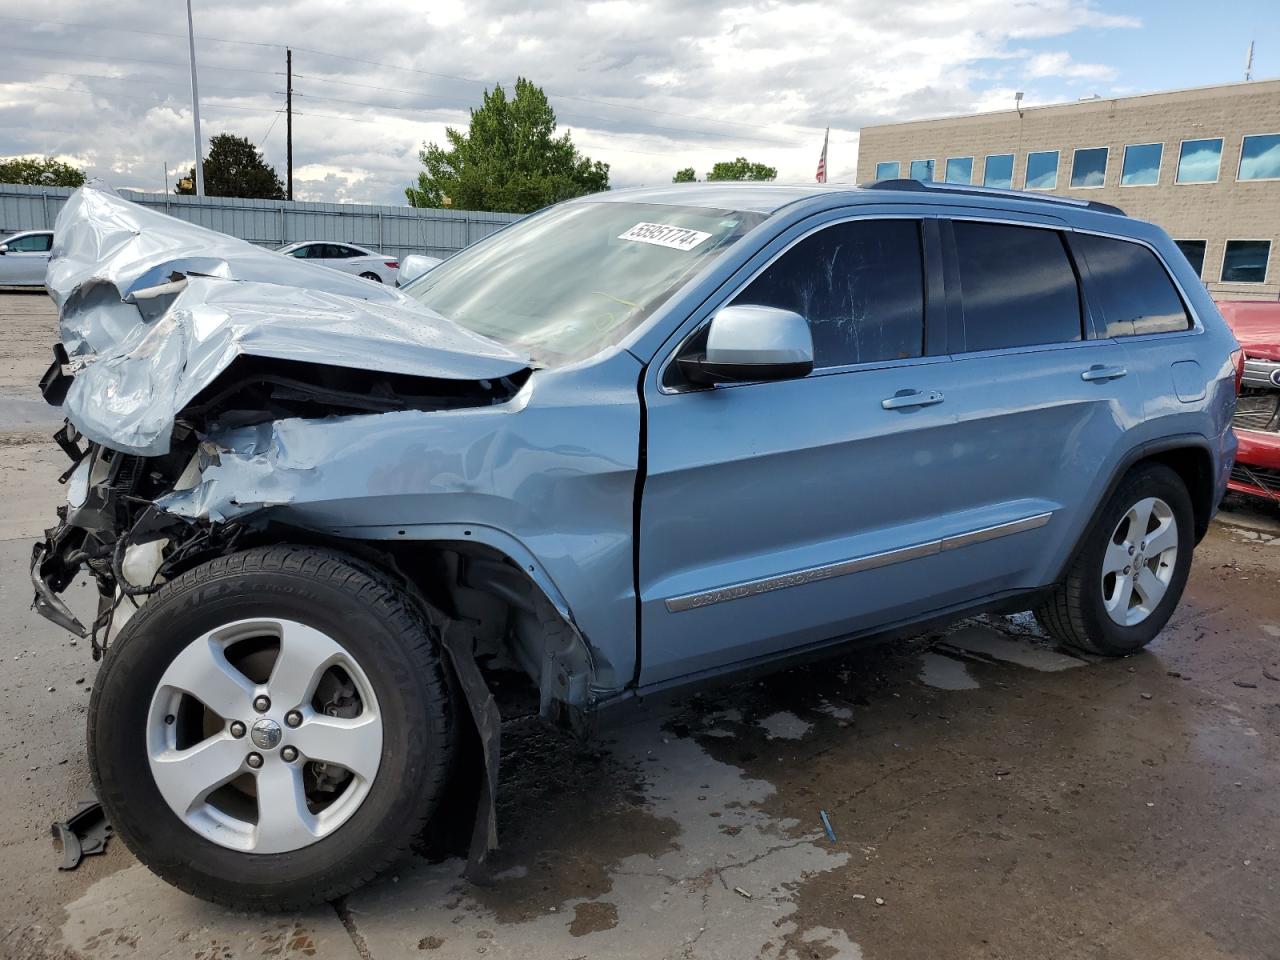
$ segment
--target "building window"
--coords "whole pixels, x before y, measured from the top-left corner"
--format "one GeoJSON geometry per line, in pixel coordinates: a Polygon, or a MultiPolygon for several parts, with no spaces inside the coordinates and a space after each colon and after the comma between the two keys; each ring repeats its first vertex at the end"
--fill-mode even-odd
{"type": "Polygon", "coordinates": [[[1026,176],[1026,190],[1051,190],[1056,188],[1057,174],[1059,162],[1059,151],[1043,151],[1028,153],[1026,176]]]}
{"type": "Polygon", "coordinates": [[[945,182],[950,183],[967,185],[972,184],[973,170],[973,157],[954,157],[946,159],[945,172],[945,182]]]}
{"type": "Polygon", "coordinates": [[[932,181],[934,178],[934,168],[935,162],[932,158],[925,160],[913,160],[910,164],[910,175],[911,179],[923,181],[932,181]]]}
{"type": "Polygon", "coordinates": [[[1186,140],[1181,143],[1176,179],[1176,183],[1212,183],[1218,180],[1223,141],[1220,137],[1211,139],[1186,140]]]}
{"type": "Polygon", "coordinates": [[[890,161],[888,162],[880,162],[876,164],[875,180],[887,180],[899,178],[900,172],[900,164],[896,161],[890,161]]]}
{"type": "Polygon", "coordinates": [[[1013,163],[1013,154],[1002,154],[1000,155],[991,155],[986,158],[983,185],[988,187],[1009,189],[1012,185],[1013,163]]]}
{"type": "Polygon", "coordinates": [[[1221,275],[1221,282],[1248,283],[1262,283],[1266,281],[1267,268],[1271,244],[1270,240],[1227,240],[1221,275]]]}
{"type": "Polygon", "coordinates": [[[1261,180],[1280,179],[1280,134],[1246,136],[1243,138],[1240,163],[1238,173],[1238,180],[1261,180]]]}
{"type": "Polygon", "coordinates": [[[1174,240],[1177,246],[1186,258],[1198,277],[1203,277],[1203,266],[1207,242],[1203,240],[1174,240]]]}
{"type": "Polygon", "coordinates": [[[1108,147],[1077,149],[1074,152],[1070,185],[1073,188],[1095,188],[1104,186],[1108,157],[1108,147]]]}
{"type": "Polygon", "coordinates": [[[1120,186],[1158,185],[1162,159],[1163,143],[1152,143],[1125,146],[1120,186]]]}

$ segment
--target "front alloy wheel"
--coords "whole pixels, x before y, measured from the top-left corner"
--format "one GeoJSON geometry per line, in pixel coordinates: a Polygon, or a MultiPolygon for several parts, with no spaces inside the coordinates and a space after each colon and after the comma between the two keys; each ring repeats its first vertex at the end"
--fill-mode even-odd
{"type": "Polygon", "coordinates": [[[158,590],[128,622],[107,654],[91,698],[88,724],[89,756],[95,787],[116,832],[146,867],[187,892],[240,909],[295,909],[341,896],[372,879],[408,849],[431,817],[445,791],[458,733],[448,679],[437,639],[418,606],[384,574],[344,554],[320,548],[276,545],[221,557],[183,574],[158,590]]]}
{"type": "Polygon", "coordinates": [[[295,620],[245,620],[208,632],[187,646],[167,668],[152,701],[147,725],[149,769],[168,806],[193,830],[221,846],[257,853],[277,853],[299,849],[328,835],[349,820],[367,796],[377,774],[383,741],[382,721],[370,682],[354,658],[328,635],[295,620]],[[270,670],[264,675],[261,668],[269,658],[270,670]]]}

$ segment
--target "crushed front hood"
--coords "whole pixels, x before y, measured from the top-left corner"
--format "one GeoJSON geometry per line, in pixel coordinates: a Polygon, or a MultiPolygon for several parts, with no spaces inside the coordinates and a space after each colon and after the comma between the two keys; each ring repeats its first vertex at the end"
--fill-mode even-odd
{"type": "Polygon", "coordinates": [[[123,452],[152,456],[167,453],[175,418],[241,354],[448,380],[492,380],[518,373],[530,362],[493,341],[459,327],[396,290],[254,246],[249,243],[146,209],[105,191],[85,187],[70,196],[58,218],[46,285],[60,313],[60,336],[75,375],[64,402],[67,417],[85,437],[123,452]]]}

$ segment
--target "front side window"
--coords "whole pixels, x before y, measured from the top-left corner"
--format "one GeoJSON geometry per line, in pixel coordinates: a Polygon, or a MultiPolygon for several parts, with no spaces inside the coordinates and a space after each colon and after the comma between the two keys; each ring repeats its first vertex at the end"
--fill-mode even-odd
{"type": "Polygon", "coordinates": [[[1223,140],[1219,138],[1182,141],[1180,151],[1176,179],[1176,183],[1212,183],[1218,180],[1223,140]]]}
{"type": "Polygon", "coordinates": [[[1106,323],[1106,336],[1111,337],[1172,332],[1189,329],[1191,319],[1169,275],[1152,250],[1140,244],[1082,233],[1073,235],[1072,246],[1088,263],[1091,304],[1102,312],[1106,323]]]}
{"type": "Polygon", "coordinates": [[[1262,283],[1266,281],[1267,267],[1271,244],[1269,240],[1227,240],[1221,274],[1221,282],[1252,283],[1262,283]]]}
{"type": "Polygon", "coordinates": [[[953,224],[959,267],[966,350],[975,351],[1078,341],[1082,338],[1081,308],[1077,280],[1060,234],[1054,230],[959,220],[953,224]]]}
{"type": "Polygon", "coordinates": [[[311,244],[306,244],[289,251],[288,255],[295,258],[304,259],[310,258],[317,245],[311,244]]]}
{"type": "Polygon", "coordinates": [[[1059,151],[1040,151],[1028,153],[1026,176],[1026,189],[1031,190],[1051,190],[1056,188],[1057,174],[1059,162],[1059,151]]]}
{"type": "Polygon", "coordinates": [[[900,174],[900,165],[898,161],[877,162],[875,177],[877,181],[881,180],[898,179],[900,174]]]}
{"type": "Polygon", "coordinates": [[[983,185],[988,187],[1008,189],[1012,187],[1013,163],[1013,154],[1002,154],[987,156],[985,165],[983,185]]]}
{"type": "Polygon", "coordinates": [[[1073,158],[1070,186],[1074,188],[1095,188],[1104,186],[1108,159],[1108,147],[1076,149],[1073,158]]]}
{"type": "Polygon", "coordinates": [[[813,338],[816,367],[833,367],[922,356],[924,327],[923,263],[919,221],[904,219],[885,220],[855,220],[826,227],[798,242],[759,276],[732,302],[777,307],[798,313],[808,320],[813,338]]]}
{"type": "Polygon", "coordinates": [[[1158,143],[1129,145],[1125,147],[1120,184],[1126,186],[1158,185],[1162,157],[1163,143],[1158,143]]]}
{"type": "Polygon", "coordinates": [[[1259,180],[1280,179],[1280,134],[1246,136],[1243,140],[1238,176],[1238,180],[1259,180]]]}
{"type": "Polygon", "coordinates": [[[1175,240],[1176,245],[1186,258],[1198,277],[1203,277],[1203,267],[1207,244],[1206,240],[1175,240]]]}
{"type": "Polygon", "coordinates": [[[52,246],[52,235],[38,233],[6,241],[9,251],[14,252],[30,253],[35,252],[48,252],[52,246]]]}
{"type": "Polygon", "coordinates": [[[916,180],[927,181],[932,181],[934,178],[934,169],[935,161],[931,159],[911,160],[910,170],[911,178],[916,180]]]}
{"type": "Polygon", "coordinates": [[[972,183],[973,173],[973,157],[954,157],[947,159],[945,167],[945,182],[950,183],[963,184],[968,185],[972,183]]]}
{"type": "Polygon", "coordinates": [[[519,221],[451,257],[403,288],[404,292],[460,326],[497,341],[543,365],[558,365],[593,355],[633,331],[686,282],[721,256],[768,215],[756,212],[679,205],[587,200],[558,205],[519,221]]]}

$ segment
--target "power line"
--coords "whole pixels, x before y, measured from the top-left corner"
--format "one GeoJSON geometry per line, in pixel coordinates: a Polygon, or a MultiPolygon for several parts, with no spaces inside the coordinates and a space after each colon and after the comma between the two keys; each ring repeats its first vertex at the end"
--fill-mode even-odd
{"type": "MultiPolygon", "coordinates": [[[[84,96],[94,96],[92,91],[71,87],[57,87],[27,82],[20,80],[0,80],[0,85],[12,85],[21,84],[22,87],[77,94],[84,96]]],[[[215,110],[235,110],[260,114],[276,108],[272,107],[248,107],[212,102],[204,105],[215,110]]],[[[154,106],[172,106],[172,104],[157,101],[153,98],[144,97],[121,94],[111,94],[114,98],[138,101],[148,103],[154,106]]]]}
{"type": "MultiPolygon", "coordinates": [[[[0,45],[0,50],[15,51],[24,54],[38,54],[47,55],[57,59],[72,59],[77,61],[110,62],[120,62],[137,63],[160,66],[187,68],[188,64],[179,62],[154,60],[113,55],[107,56],[74,51],[46,50],[24,47],[0,45]]],[[[279,72],[258,70],[247,68],[215,66],[203,66],[202,69],[255,74],[260,75],[275,76],[279,72]]]]}

